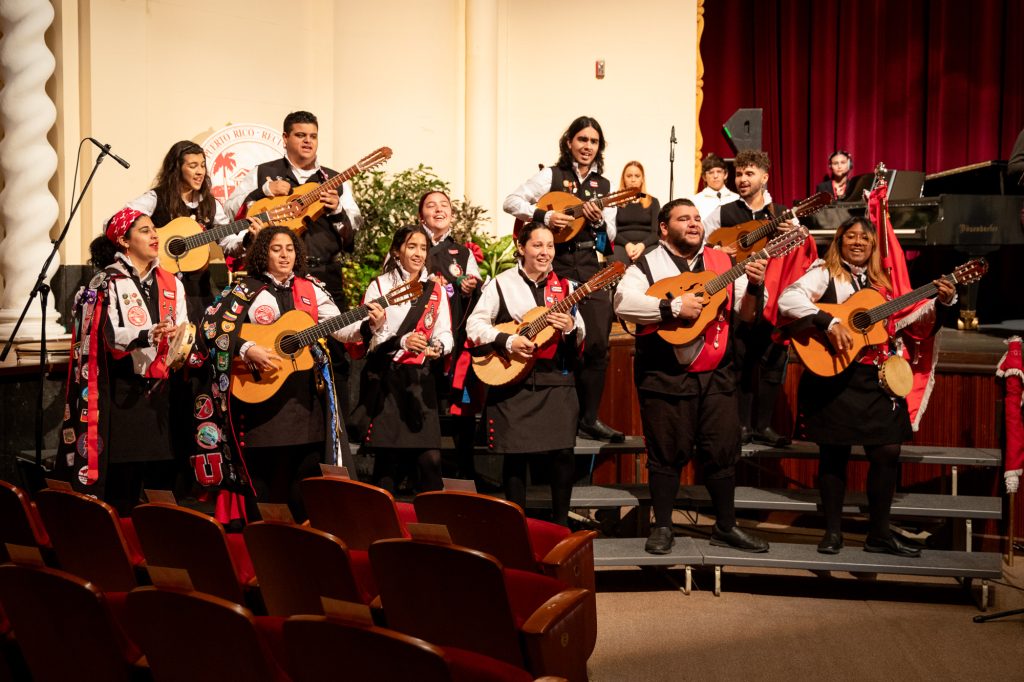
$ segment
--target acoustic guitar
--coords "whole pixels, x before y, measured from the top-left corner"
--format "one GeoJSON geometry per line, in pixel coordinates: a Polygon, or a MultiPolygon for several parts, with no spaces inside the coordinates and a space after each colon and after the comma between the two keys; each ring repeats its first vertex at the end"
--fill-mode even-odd
{"type": "MultiPolygon", "coordinates": [[[[563,243],[571,240],[577,236],[585,224],[586,220],[583,213],[583,206],[587,204],[593,205],[600,209],[617,206],[625,203],[636,197],[641,196],[640,190],[636,188],[617,191],[585,201],[570,192],[556,191],[548,192],[537,201],[536,208],[545,212],[553,210],[570,216],[574,219],[570,224],[561,229],[551,228],[555,243],[563,243]]],[[[519,231],[526,223],[517,219],[512,233],[518,235],[519,231]]]]}
{"type": "MultiPolygon", "coordinates": [[[[876,289],[866,288],[859,291],[841,304],[816,304],[820,308],[835,317],[851,331],[853,347],[841,353],[836,352],[826,335],[813,327],[794,332],[791,337],[794,348],[806,368],[815,374],[825,377],[836,376],[856,361],[861,352],[867,347],[886,343],[889,339],[887,327],[882,321],[918,302],[936,295],[937,287],[931,282],[890,301],[886,301],[876,289]]],[[[988,271],[988,263],[979,257],[965,263],[943,278],[954,284],[970,284],[980,279],[988,271]]]]}
{"type": "Polygon", "coordinates": [[[720,274],[711,271],[697,272],[687,272],[657,281],[647,289],[646,294],[661,299],[671,299],[687,294],[695,294],[704,305],[699,317],[693,320],[677,318],[659,323],[657,333],[668,343],[678,346],[690,343],[703,334],[706,327],[718,317],[719,311],[726,302],[728,285],[743,275],[747,264],[759,260],[781,257],[797,248],[809,235],[807,228],[800,226],[792,229],[776,237],[761,250],[754,253],[725,272],[720,274]]]}
{"type": "Polygon", "coordinates": [[[768,239],[774,235],[780,225],[795,217],[798,218],[811,215],[833,202],[833,198],[829,193],[819,192],[807,198],[770,220],[752,220],[730,227],[723,227],[716,230],[708,236],[707,243],[713,246],[722,247],[735,246],[736,250],[735,257],[737,261],[747,258],[754,252],[763,249],[768,239]]]}
{"type": "MultiPolygon", "coordinates": [[[[322,214],[324,206],[319,200],[320,193],[328,189],[335,189],[347,180],[368,169],[386,162],[392,155],[391,149],[384,146],[363,158],[355,165],[321,184],[307,183],[297,188],[292,195],[258,200],[247,210],[247,217],[256,217],[266,224],[284,225],[301,234],[305,229],[304,216],[314,220],[322,214]],[[297,196],[301,189],[305,192],[297,196]]],[[[196,271],[206,267],[210,259],[210,245],[224,238],[247,230],[251,224],[247,218],[206,230],[191,217],[179,217],[157,229],[162,253],[160,266],[174,273],[196,271]]]]}
{"type": "MultiPolygon", "coordinates": [[[[268,372],[262,372],[252,369],[242,358],[236,357],[232,363],[230,388],[233,396],[244,403],[259,403],[271,398],[293,372],[312,369],[313,357],[308,347],[322,338],[369,316],[368,303],[316,324],[307,313],[297,310],[288,311],[272,324],[265,325],[244,323],[240,333],[241,338],[272,349],[285,360],[281,368],[268,372]]],[[[423,289],[421,281],[414,281],[402,285],[372,301],[385,308],[389,306],[415,300],[422,294],[423,289]]]]}
{"type": "MultiPolygon", "coordinates": [[[[626,266],[621,262],[615,262],[601,270],[588,281],[562,300],[555,303],[550,307],[538,306],[525,313],[521,322],[510,321],[495,326],[499,331],[510,334],[518,334],[531,340],[539,347],[551,341],[557,331],[549,323],[550,312],[566,313],[581,300],[592,293],[611,286],[625,274],[626,266]]],[[[472,362],[474,371],[479,379],[484,383],[491,386],[501,386],[517,382],[529,374],[536,362],[535,357],[528,358],[515,354],[505,354],[496,351],[483,356],[473,358],[472,362]]]]}

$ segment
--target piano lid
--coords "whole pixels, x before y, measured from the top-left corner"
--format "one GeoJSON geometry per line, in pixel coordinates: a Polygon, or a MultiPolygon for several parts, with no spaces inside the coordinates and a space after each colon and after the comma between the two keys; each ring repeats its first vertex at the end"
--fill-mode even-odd
{"type": "Polygon", "coordinates": [[[945,194],[997,195],[1022,193],[1011,182],[1007,182],[1007,162],[998,160],[990,160],[950,169],[927,175],[925,179],[924,196],[936,196],[945,194]]]}

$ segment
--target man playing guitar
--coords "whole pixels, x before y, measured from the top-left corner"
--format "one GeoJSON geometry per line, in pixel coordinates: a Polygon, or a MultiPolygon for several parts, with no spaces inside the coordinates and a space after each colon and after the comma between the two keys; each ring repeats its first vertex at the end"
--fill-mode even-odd
{"type": "Polygon", "coordinates": [[[650,328],[675,317],[695,321],[703,310],[703,301],[692,293],[660,300],[646,293],[651,284],[683,272],[725,272],[733,266],[732,258],[722,251],[705,247],[703,225],[697,208],[689,199],[676,199],[663,207],[659,216],[661,243],[628,269],[615,294],[615,313],[624,320],[649,327],[637,331],[635,377],[644,435],[648,451],[649,484],[655,521],[644,551],[654,554],[668,554],[673,544],[672,514],[682,469],[696,452],[716,515],[711,543],[752,552],[767,552],[768,543],[735,525],[735,463],[739,455],[739,420],[735,396],[736,377],[732,367],[732,317],[748,321],[756,315],[766,269],[763,259],[747,264],[746,273],[729,286],[725,305],[703,335],[683,346],[672,346],[650,328]]]}
{"type": "MultiPolygon", "coordinates": [[[[609,193],[611,184],[601,173],[603,169],[603,153],[606,143],[600,124],[592,117],[582,116],[572,122],[560,139],[558,161],[555,166],[542,169],[508,196],[503,205],[504,210],[524,222],[536,222],[557,231],[568,226],[574,218],[560,211],[545,211],[537,209],[537,201],[549,191],[568,191],[586,202],[609,193]]],[[[576,384],[580,407],[579,436],[621,443],[623,434],[598,420],[597,415],[603,392],[609,353],[609,340],[612,318],[610,296],[605,292],[598,292],[581,303],[579,310],[586,323],[587,334],[582,366],[577,372],[576,384]]],[[[587,204],[582,208],[587,224],[574,239],[557,245],[553,264],[555,272],[561,277],[580,282],[588,281],[600,268],[599,253],[609,254],[616,234],[616,208],[606,208],[602,211],[595,204],[587,204]]]]}
{"type": "MultiPolygon", "coordinates": [[[[790,440],[771,428],[772,412],[784,378],[788,355],[786,347],[771,340],[775,319],[766,319],[766,306],[774,307],[777,303],[779,291],[803,273],[802,269],[794,273],[782,272],[773,277],[769,275],[763,296],[759,298],[759,314],[749,323],[740,324],[736,331],[736,364],[739,381],[740,418],[744,442],[754,441],[776,446],[786,445],[790,440]]],[[[720,227],[730,227],[750,221],[771,219],[785,211],[786,207],[771,201],[766,189],[771,165],[768,155],[761,150],[747,150],[739,153],[735,160],[736,185],[739,198],[715,209],[707,216],[704,224],[708,237],[720,227]]],[[[790,265],[789,259],[772,262],[771,268],[776,269],[790,265]]],[[[788,231],[793,225],[784,222],[779,225],[780,232],[788,231]]]]}

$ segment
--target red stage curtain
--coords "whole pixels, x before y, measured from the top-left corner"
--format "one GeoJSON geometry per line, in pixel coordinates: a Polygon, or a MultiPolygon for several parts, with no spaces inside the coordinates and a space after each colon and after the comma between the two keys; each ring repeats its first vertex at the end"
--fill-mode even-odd
{"type": "Polygon", "coordinates": [[[769,188],[775,198],[788,203],[808,195],[827,174],[827,158],[834,149],[846,149],[854,155],[854,173],[870,172],[879,160],[894,168],[933,172],[986,160],[1006,158],[1024,122],[1024,4],[1017,0],[923,0],[835,2],[816,0],[707,0],[701,50],[704,66],[704,101],[700,115],[705,152],[734,156],[720,132],[722,123],[739,107],[759,107],[764,109],[763,146],[774,163],[769,188]]]}

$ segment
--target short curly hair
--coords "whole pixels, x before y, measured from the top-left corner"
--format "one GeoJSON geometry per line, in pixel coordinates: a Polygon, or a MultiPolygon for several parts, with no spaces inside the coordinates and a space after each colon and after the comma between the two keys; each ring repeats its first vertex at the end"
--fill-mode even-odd
{"type": "Polygon", "coordinates": [[[260,274],[269,271],[269,248],[274,237],[280,234],[287,234],[292,240],[294,246],[296,257],[293,269],[294,275],[305,276],[307,267],[305,246],[300,238],[288,228],[283,226],[272,225],[264,228],[257,234],[249,249],[248,270],[250,274],[260,274]]]}
{"type": "Polygon", "coordinates": [[[734,161],[734,168],[739,169],[754,166],[765,172],[770,172],[771,164],[768,154],[761,150],[745,150],[738,153],[734,161]]]}

